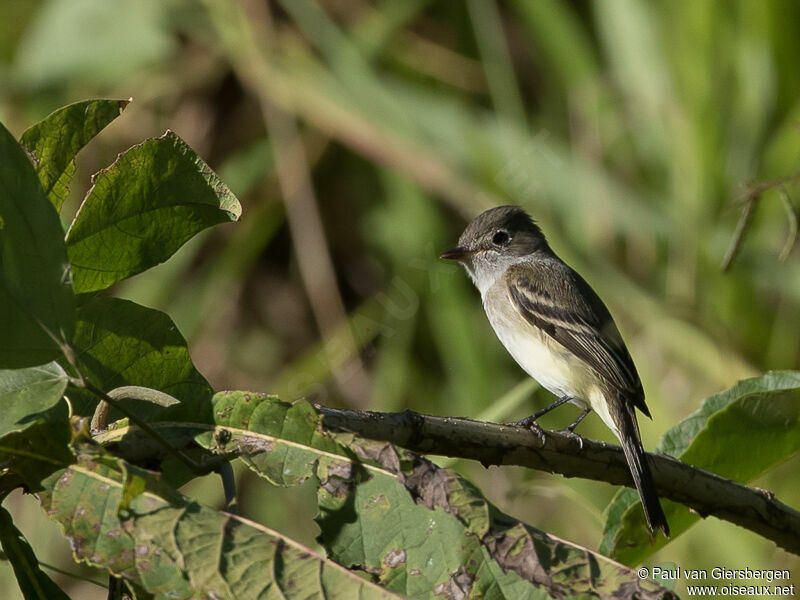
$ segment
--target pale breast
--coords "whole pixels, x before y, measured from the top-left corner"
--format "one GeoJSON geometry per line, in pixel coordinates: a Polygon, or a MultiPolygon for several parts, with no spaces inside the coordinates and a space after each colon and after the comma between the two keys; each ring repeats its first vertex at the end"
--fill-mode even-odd
{"type": "Polygon", "coordinates": [[[483,305],[488,318],[498,338],[517,363],[546,389],[560,398],[570,397],[573,403],[583,408],[591,408],[619,438],[618,428],[610,413],[601,377],[589,364],[575,355],[545,332],[533,325],[520,314],[510,297],[504,279],[500,278],[482,292],[483,305]]]}
{"type": "Polygon", "coordinates": [[[584,407],[588,406],[597,382],[597,377],[589,365],[577,357],[547,334],[527,321],[516,309],[509,298],[503,281],[501,279],[487,291],[483,298],[485,311],[494,330],[501,342],[517,363],[546,389],[560,398],[567,396],[575,398],[575,403],[584,407]]]}

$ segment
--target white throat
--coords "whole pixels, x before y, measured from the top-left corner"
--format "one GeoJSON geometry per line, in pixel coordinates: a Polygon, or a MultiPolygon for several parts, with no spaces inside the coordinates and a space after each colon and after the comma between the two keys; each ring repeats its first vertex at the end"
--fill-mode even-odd
{"type": "Polygon", "coordinates": [[[509,265],[494,265],[490,267],[482,264],[477,265],[472,261],[463,263],[469,276],[479,291],[482,299],[485,299],[487,292],[505,273],[509,265]]]}

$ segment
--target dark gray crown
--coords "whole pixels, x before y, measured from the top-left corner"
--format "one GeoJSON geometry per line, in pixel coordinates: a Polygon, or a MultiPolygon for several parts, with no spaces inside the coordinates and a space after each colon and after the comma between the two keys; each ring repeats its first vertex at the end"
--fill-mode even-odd
{"type": "Polygon", "coordinates": [[[482,213],[473,219],[459,238],[459,246],[473,250],[491,249],[495,247],[492,241],[495,235],[500,232],[507,233],[511,241],[504,248],[505,252],[519,256],[529,254],[535,251],[549,248],[545,237],[538,225],[534,222],[524,209],[518,206],[509,205],[492,208],[482,213]]]}

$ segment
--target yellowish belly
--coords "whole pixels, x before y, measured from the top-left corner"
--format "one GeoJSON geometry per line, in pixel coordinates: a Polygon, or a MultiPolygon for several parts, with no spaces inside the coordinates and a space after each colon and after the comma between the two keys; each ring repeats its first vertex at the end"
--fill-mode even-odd
{"type": "Polygon", "coordinates": [[[560,398],[571,397],[571,401],[582,408],[591,408],[616,435],[617,429],[609,413],[607,404],[602,389],[602,381],[599,376],[586,362],[579,358],[543,331],[533,326],[520,315],[510,302],[500,310],[487,310],[487,315],[494,330],[503,345],[523,370],[549,391],[560,398]]]}

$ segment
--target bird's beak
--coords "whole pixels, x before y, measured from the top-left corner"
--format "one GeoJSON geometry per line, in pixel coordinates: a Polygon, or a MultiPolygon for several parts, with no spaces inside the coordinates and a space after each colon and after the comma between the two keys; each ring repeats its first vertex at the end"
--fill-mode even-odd
{"type": "Polygon", "coordinates": [[[462,260],[474,254],[476,252],[463,247],[459,246],[446,251],[439,258],[449,260],[462,260]]]}

